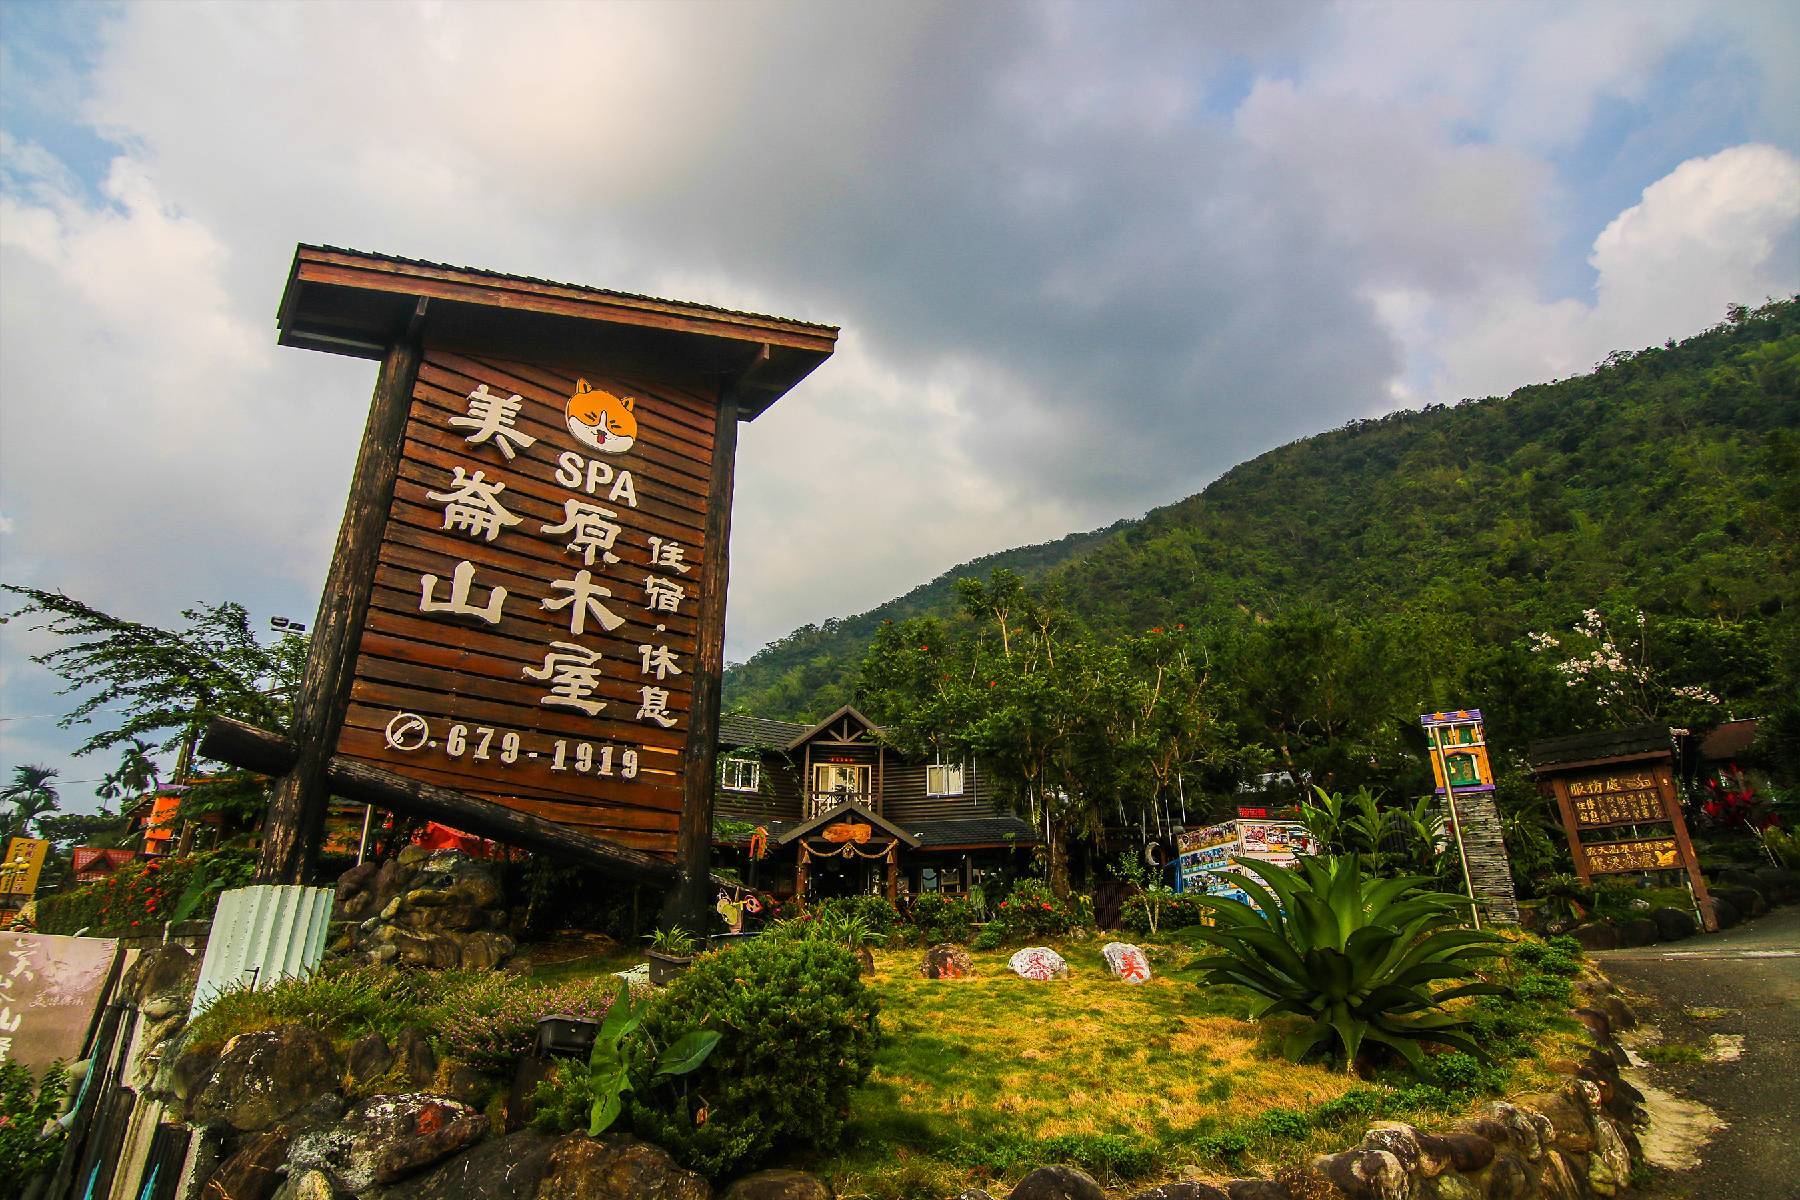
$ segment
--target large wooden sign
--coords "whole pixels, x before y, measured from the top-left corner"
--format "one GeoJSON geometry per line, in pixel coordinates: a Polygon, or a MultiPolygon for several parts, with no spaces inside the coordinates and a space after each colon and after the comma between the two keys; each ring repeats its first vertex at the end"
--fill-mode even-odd
{"type": "Polygon", "coordinates": [[[682,766],[689,739],[698,614],[702,608],[713,403],[673,383],[601,374],[602,363],[575,371],[427,349],[415,384],[396,489],[386,528],[338,752],[648,849],[671,852],[682,803],[682,766]]]}
{"type": "Polygon", "coordinates": [[[506,838],[511,832],[568,849],[567,829],[623,867],[645,871],[644,851],[679,863],[695,911],[705,893],[736,423],[754,417],[831,354],[837,330],[827,326],[361,252],[300,246],[281,308],[281,343],[375,358],[383,363],[312,645],[290,746],[254,745],[244,729],[234,731],[240,766],[287,769],[276,790],[258,879],[303,880],[316,853],[326,777],[334,789],[506,838]],[[489,817],[484,801],[520,815],[510,823],[489,817]]]}
{"type": "Polygon", "coordinates": [[[1684,871],[1705,927],[1716,930],[1711,900],[1697,862],[1675,790],[1668,730],[1659,726],[1568,737],[1534,744],[1528,754],[1540,783],[1555,796],[1575,870],[1585,884],[1597,875],[1661,871],[1684,871]]]}

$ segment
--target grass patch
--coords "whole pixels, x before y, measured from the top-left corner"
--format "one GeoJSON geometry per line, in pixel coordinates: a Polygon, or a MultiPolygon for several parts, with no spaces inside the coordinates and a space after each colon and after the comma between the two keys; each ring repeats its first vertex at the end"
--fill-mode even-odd
{"type": "Polygon", "coordinates": [[[1686,1042],[1668,1042],[1640,1049],[1639,1054],[1648,1061],[1660,1064],[1679,1064],[1696,1063],[1708,1061],[1710,1057],[1705,1048],[1686,1042]]]}

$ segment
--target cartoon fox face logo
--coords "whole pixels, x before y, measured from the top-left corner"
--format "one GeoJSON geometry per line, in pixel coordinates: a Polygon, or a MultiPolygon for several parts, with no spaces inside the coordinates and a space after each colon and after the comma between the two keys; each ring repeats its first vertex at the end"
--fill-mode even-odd
{"type": "Polygon", "coordinates": [[[575,392],[568,398],[565,410],[569,430],[577,441],[592,450],[610,453],[623,453],[633,446],[638,432],[633,399],[591,387],[585,379],[578,379],[575,392]]]}

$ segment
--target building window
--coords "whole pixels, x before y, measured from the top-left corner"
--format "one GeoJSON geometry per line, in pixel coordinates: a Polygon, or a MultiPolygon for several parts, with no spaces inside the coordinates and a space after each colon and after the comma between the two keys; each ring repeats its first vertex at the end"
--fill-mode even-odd
{"type": "Polygon", "coordinates": [[[951,763],[939,761],[928,765],[926,769],[926,794],[931,797],[958,796],[964,794],[964,764],[960,762],[951,763]]]}
{"type": "Polygon", "coordinates": [[[724,759],[721,764],[722,786],[725,790],[751,792],[757,791],[760,783],[760,762],[753,758],[735,757],[724,759]]]}

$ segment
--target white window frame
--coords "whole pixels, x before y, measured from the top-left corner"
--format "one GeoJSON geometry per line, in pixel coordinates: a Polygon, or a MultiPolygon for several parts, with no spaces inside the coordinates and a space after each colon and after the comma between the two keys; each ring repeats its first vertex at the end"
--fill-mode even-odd
{"type": "Polygon", "coordinates": [[[721,786],[724,790],[736,792],[754,792],[759,790],[761,762],[756,758],[748,756],[730,756],[721,760],[721,786]],[[743,783],[741,768],[747,765],[751,770],[748,784],[743,783]]]}
{"type": "Polygon", "coordinates": [[[964,795],[966,786],[966,760],[945,761],[940,754],[926,767],[925,780],[925,790],[927,797],[955,797],[964,795]],[[954,771],[954,787],[945,777],[954,771]],[[938,782],[934,787],[934,776],[938,782]]]}

